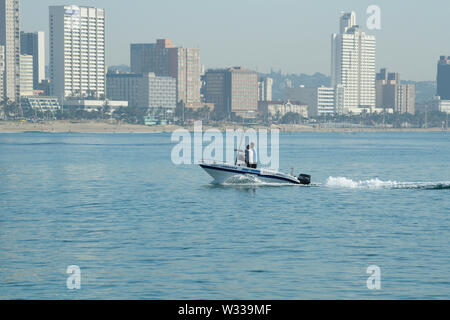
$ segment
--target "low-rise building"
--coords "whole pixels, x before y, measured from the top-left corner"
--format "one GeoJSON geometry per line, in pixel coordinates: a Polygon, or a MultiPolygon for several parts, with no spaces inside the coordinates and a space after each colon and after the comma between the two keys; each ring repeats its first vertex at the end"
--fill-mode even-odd
{"type": "Polygon", "coordinates": [[[295,88],[286,88],[285,92],[286,98],[295,101],[300,101],[308,106],[308,114],[310,117],[315,116],[320,116],[326,114],[333,114],[337,113],[336,108],[336,89],[334,88],[322,86],[321,87],[305,88],[304,86],[300,86],[295,88]]]}
{"type": "MultiPolygon", "coordinates": [[[[438,110],[441,112],[450,113],[450,100],[442,100],[439,96],[437,97],[436,97],[434,101],[434,105],[431,108],[431,110],[438,110]]],[[[430,111],[429,109],[428,111],[430,111]]]]}
{"type": "Polygon", "coordinates": [[[176,108],[177,92],[177,83],[175,78],[166,76],[156,76],[155,73],[142,74],[128,73],[107,73],[107,95],[108,99],[124,101],[128,101],[130,107],[155,108],[161,107],[166,108],[176,108]]]}
{"type": "Polygon", "coordinates": [[[84,110],[89,112],[93,111],[97,111],[105,107],[109,107],[110,110],[113,111],[121,107],[128,107],[128,101],[123,101],[103,100],[99,100],[77,99],[66,99],[64,104],[64,108],[75,109],[79,109],[84,110]]]}
{"type": "Polygon", "coordinates": [[[143,75],[139,74],[131,73],[109,72],[106,77],[106,93],[107,99],[122,101],[128,101],[128,105],[131,107],[137,107],[139,92],[142,85],[143,79],[143,75]]]}
{"type": "Polygon", "coordinates": [[[308,106],[300,102],[292,101],[260,101],[258,104],[258,113],[263,117],[269,120],[279,119],[288,113],[295,113],[299,114],[304,118],[308,118],[308,106]]]}
{"type": "Polygon", "coordinates": [[[34,96],[32,97],[22,97],[22,106],[24,109],[28,107],[29,108],[36,110],[45,111],[55,111],[61,109],[61,107],[59,103],[59,99],[57,97],[39,96],[34,96]]]}
{"type": "Polygon", "coordinates": [[[187,103],[185,104],[185,108],[188,108],[194,110],[199,110],[204,108],[208,108],[210,112],[211,111],[215,111],[214,110],[215,107],[213,103],[201,102],[199,103],[187,103]]]}

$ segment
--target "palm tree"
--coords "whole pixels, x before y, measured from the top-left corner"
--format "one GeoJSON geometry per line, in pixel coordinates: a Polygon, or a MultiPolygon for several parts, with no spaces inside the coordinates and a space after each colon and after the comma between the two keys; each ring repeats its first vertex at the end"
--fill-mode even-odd
{"type": "Polygon", "coordinates": [[[20,114],[18,102],[12,101],[7,98],[5,101],[3,109],[4,109],[5,118],[7,119],[11,117],[11,118],[15,118],[16,117],[20,114]]]}

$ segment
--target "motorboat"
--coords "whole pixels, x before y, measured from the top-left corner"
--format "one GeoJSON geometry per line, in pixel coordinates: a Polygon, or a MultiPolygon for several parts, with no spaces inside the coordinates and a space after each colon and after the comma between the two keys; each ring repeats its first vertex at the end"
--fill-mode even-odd
{"type": "Polygon", "coordinates": [[[225,183],[236,176],[242,176],[255,177],[262,182],[275,183],[284,183],[302,185],[309,185],[311,182],[311,175],[301,174],[297,177],[292,174],[287,174],[272,170],[266,169],[250,168],[243,164],[237,164],[217,163],[215,162],[209,163],[202,161],[199,165],[213,178],[215,183],[221,184],[225,183]]]}

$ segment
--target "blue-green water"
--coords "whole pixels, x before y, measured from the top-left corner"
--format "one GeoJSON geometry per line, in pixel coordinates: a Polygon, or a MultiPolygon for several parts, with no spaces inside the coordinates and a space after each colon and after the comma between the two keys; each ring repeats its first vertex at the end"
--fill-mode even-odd
{"type": "Polygon", "coordinates": [[[217,186],[210,184],[211,178],[197,166],[173,166],[170,156],[173,145],[168,134],[0,134],[0,299],[11,299],[325,299],[377,299],[450,298],[450,135],[444,132],[431,133],[307,133],[281,134],[280,139],[280,161],[283,171],[289,172],[291,167],[312,175],[315,185],[311,187],[285,186],[217,186]],[[66,267],[77,264],[81,269],[81,290],[67,290],[66,267]],[[366,268],[374,264],[381,268],[381,290],[368,290],[366,268]]]}

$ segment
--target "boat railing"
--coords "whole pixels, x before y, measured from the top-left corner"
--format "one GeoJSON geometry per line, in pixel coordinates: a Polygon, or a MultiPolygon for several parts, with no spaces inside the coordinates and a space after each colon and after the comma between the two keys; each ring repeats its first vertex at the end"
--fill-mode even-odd
{"type": "Polygon", "coordinates": [[[202,164],[220,164],[235,165],[233,164],[225,161],[209,160],[207,159],[203,159],[199,162],[202,164]]]}

